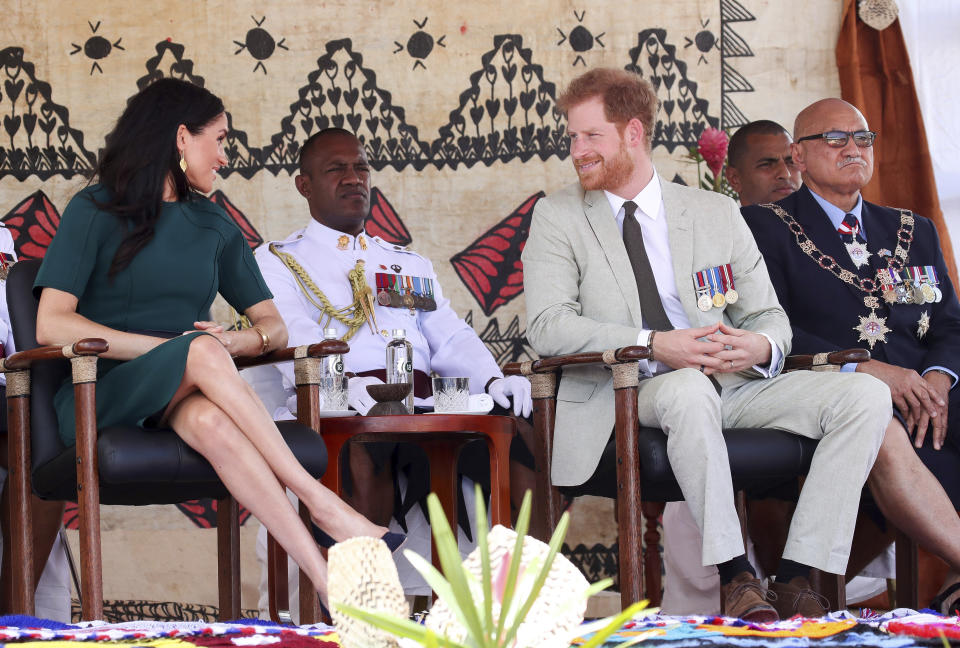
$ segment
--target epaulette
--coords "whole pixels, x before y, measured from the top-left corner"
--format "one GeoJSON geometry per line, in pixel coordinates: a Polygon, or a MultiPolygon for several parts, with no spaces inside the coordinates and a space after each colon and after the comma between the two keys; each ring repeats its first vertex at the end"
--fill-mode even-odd
{"type": "Polygon", "coordinates": [[[418,253],[405,246],[391,243],[378,236],[373,236],[372,240],[384,249],[397,252],[401,252],[413,255],[423,259],[427,259],[418,253]]]}
{"type": "Polygon", "coordinates": [[[289,235],[286,239],[271,241],[267,241],[262,244],[265,247],[272,245],[278,248],[281,248],[297,241],[304,237],[305,228],[296,230],[289,235]]]}

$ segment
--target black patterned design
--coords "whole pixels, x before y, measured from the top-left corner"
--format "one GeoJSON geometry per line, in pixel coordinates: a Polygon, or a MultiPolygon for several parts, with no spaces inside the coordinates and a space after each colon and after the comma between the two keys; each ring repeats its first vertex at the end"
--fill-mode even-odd
{"type": "Polygon", "coordinates": [[[0,112],[3,116],[4,131],[0,135],[0,176],[12,176],[21,182],[33,173],[43,180],[59,174],[69,179],[76,174],[89,172],[96,163],[95,155],[84,147],[83,133],[70,126],[69,109],[53,102],[50,84],[37,78],[34,64],[23,61],[24,49],[19,47],[8,47],[0,50],[0,66],[2,70],[3,86],[0,92],[0,112]]]}
{"type": "MultiPolygon", "coordinates": [[[[175,602],[162,602],[139,600],[103,600],[103,622],[116,623],[141,620],[175,622],[187,620],[213,623],[218,621],[219,611],[218,606],[175,602]]],[[[72,623],[78,623],[81,619],[81,607],[78,599],[71,599],[71,613],[72,623]]],[[[259,615],[258,610],[254,609],[241,610],[241,618],[256,619],[259,615]]]]}
{"type": "Polygon", "coordinates": [[[732,129],[744,125],[750,121],[734,103],[731,94],[741,92],[753,92],[754,88],[746,78],[733,67],[729,59],[740,57],[753,57],[754,53],[744,39],[734,31],[731,23],[751,21],[755,20],[755,16],[744,7],[739,0],[720,0],[721,22],[722,27],[721,34],[721,95],[722,99],[721,120],[723,129],[732,129]]]}
{"type": "Polygon", "coordinates": [[[631,63],[625,68],[647,79],[653,84],[662,103],[654,129],[652,145],[665,147],[671,154],[676,147],[688,148],[696,145],[697,139],[707,127],[719,128],[720,118],[709,114],[709,101],[698,96],[698,84],[689,77],[687,63],[677,58],[677,46],[667,41],[667,34],[665,29],[647,29],[638,33],[637,46],[629,51],[631,63]]]}
{"type": "MultiPolygon", "coordinates": [[[[525,336],[525,332],[521,330],[519,316],[515,315],[507,326],[505,330],[501,331],[499,321],[495,319],[489,320],[486,326],[479,336],[500,366],[506,363],[534,359],[538,357],[532,349],[525,336]]],[[[473,312],[469,310],[463,320],[473,328],[473,312]]]]}

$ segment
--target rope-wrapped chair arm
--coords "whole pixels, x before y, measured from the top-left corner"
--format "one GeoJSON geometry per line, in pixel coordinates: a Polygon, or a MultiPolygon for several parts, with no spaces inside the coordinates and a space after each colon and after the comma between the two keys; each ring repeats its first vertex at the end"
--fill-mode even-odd
{"type": "Polygon", "coordinates": [[[839,371],[843,365],[850,363],[862,363],[870,360],[871,356],[869,350],[858,348],[814,354],[801,354],[788,356],[785,360],[783,371],[801,370],[806,369],[816,371],[839,371]]]}

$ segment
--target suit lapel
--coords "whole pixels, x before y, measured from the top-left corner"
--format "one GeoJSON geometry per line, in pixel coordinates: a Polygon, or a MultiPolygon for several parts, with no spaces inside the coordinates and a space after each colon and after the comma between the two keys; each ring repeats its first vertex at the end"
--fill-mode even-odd
{"type": "Polygon", "coordinates": [[[890,228],[881,219],[880,214],[875,211],[875,206],[863,200],[861,215],[867,240],[867,248],[873,255],[870,259],[871,266],[874,270],[887,267],[887,257],[880,257],[877,251],[884,249],[892,254],[898,244],[896,233],[899,226],[899,221],[896,228],[890,228]]]}
{"type": "Polygon", "coordinates": [[[682,194],[673,183],[661,181],[662,195],[667,223],[669,243],[676,286],[680,300],[690,322],[693,323],[699,320],[700,311],[695,307],[696,297],[691,276],[699,268],[694,268],[693,216],[682,194]]]}
{"type": "Polygon", "coordinates": [[[585,215],[607,259],[622,294],[627,303],[632,319],[637,327],[641,327],[641,318],[637,285],[629,258],[617,225],[616,216],[612,214],[609,202],[602,191],[589,191],[584,194],[583,202],[585,215]]]}

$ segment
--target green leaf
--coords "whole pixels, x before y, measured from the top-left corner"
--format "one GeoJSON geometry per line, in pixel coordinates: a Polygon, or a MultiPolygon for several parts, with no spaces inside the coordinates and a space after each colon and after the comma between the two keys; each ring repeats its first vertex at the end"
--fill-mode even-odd
{"type": "Polygon", "coordinates": [[[467,570],[463,565],[456,538],[451,529],[438,497],[432,492],[428,497],[427,502],[430,521],[433,532],[435,545],[445,577],[452,591],[452,598],[446,600],[451,609],[455,603],[460,608],[464,621],[464,626],[472,636],[479,639],[483,636],[483,630],[468,582],[467,570]]]}
{"type": "Polygon", "coordinates": [[[548,553],[533,586],[529,597],[517,614],[512,627],[503,640],[503,645],[509,645],[518,631],[521,624],[536,600],[548,576],[556,556],[559,551],[569,525],[569,513],[565,512],[562,516],[550,540],[548,553]]]}
{"type": "Polygon", "coordinates": [[[491,636],[495,628],[493,620],[492,579],[488,540],[488,524],[482,491],[479,484],[475,484],[475,527],[477,531],[477,545],[480,551],[483,594],[484,598],[484,616],[483,623],[484,633],[482,646],[490,646],[495,639],[491,636]]]}
{"type": "Polygon", "coordinates": [[[624,623],[646,607],[648,602],[645,600],[633,604],[612,619],[605,627],[598,631],[588,640],[577,648],[597,648],[603,644],[605,640],[622,627],[624,623]]]}
{"type": "Polygon", "coordinates": [[[339,611],[399,637],[409,638],[424,644],[430,640],[434,646],[441,646],[445,648],[470,648],[440,636],[431,630],[408,619],[398,617],[382,612],[374,612],[337,603],[336,607],[339,611]]]}
{"type": "Polygon", "coordinates": [[[444,601],[464,628],[469,628],[466,617],[457,600],[450,584],[433,566],[430,562],[411,550],[407,550],[404,554],[411,565],[420,573],[440,599],[444,601]]]}
{"type": "Polygon", "coordinates": [[[512,606],[512,601],[522,558],[523,541],[528,529],[531,510],[531,504],[532,498],[530,490],[524,494],[516,525],[516,540],[513,551],[510,556],[510,563],[501,603],[501,611],[497,622],[496,637],[497,645],[508,645],[509,641],[501,641],[505,624],[512,606]]]}

